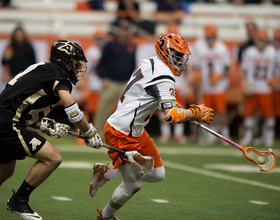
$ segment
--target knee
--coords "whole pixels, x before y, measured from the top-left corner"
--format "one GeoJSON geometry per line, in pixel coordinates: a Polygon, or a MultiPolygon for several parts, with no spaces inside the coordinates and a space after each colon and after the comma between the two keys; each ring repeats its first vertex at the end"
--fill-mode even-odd
{"type": "Polygon", "coordinates": [[[165,171],[164,167],[160,167],[160,168],[157,173],[156,171],[154,177],[154,182],[159,182],[165,179],[165,171]]]}
{"type": "Polygon", "coordinates": [[[127,197],[131,197],[139,191],[142,187],[142,181],[136,181],[134,182],[130,182],[129,184],[125,184],[125,182],[122,186],[121,184],[121,190],[125,196],[126,195],[127,197]]]}
{"type": "Polygon", "coordinates": [[[154,168],[152,172],[147,176],[143,178],[143,181],[147,182],[154,183],[162,181],[165,177],[165,170],[163,166],[162,167],[154,168]]]}
{"type": "Polygon", "coordinates": [[[136,181],[138,182],[134,182],[132,185],[132,190],[131,191],[132,195],[138,192],[142,187],[142,181],[136,181]]]}
{"type": "Polygon", "coordinates": [[[58,150],[57,150],[49,157],[48,158],[45,162],[47,165],[47,166],[57,168],[62,162],[62,156],[60,151],[58,150]]]}
{"type": "Polygon", "coordinates": [[[53,161],[52,162],[54,166],[58,167],[62,162],[62,156],[60,151],[58,151],[53,158],[53,161]]]}

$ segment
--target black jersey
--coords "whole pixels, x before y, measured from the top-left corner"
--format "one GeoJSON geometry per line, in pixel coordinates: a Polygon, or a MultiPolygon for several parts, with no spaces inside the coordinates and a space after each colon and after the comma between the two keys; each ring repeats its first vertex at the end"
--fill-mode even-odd
{"type": "Polygon", "coordinates": [[[23,126],[28,126],[33,124],[45,117],[55,106],[60,100],[60,99],[57,95],[56,89],[58,84],[63,84],[71,93],[72,89],[72,84],[63,73],[59,65],[51,62],[47,63],[42,62],[30,66],[25,70],[17,75],[8,83],[3,91],[0,95],[0,123],[10,122],[15,121],[20,122],[23,126]]]}

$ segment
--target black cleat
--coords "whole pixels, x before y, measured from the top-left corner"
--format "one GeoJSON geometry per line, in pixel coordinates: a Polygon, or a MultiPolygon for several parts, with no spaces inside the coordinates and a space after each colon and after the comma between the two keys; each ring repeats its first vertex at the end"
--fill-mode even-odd
{"type": "Polygon", "coordinates": [[[22,219],[27,220],[42,220],[42,217],[37,214],[39,213],[34,212],[31,208],[28,203],[28,200],[23,200],[17,201],[14,197],[14,195],[10,197],[10,198],[6,204],[7,210],[9,210],[13,213],[15,213],[21,217],[22,219]]]}

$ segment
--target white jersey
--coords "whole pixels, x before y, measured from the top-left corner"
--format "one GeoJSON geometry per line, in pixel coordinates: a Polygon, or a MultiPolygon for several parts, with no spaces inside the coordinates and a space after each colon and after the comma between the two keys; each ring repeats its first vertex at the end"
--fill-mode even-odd
{"type": "Polygon", "coordinates": [[[225,68],[230,66],[230,56],[229,51],[225,44],[218,40],[217,40],[212,48],[210,48],[205,40],[202,39],[195,42],[193,46],[194,46],[194,50],[193,65],[200,69],[201,75],[201,91],[208,93],[224,93],[228,87],[228,79],[224,78],[222,79],[214,85],[210,84],[209,78],[211,74],[220,74],[224,72],[225,68]]]}
{"type": "Polygon", "coordinates": [[[274,77],[274,72],[276,67],[277,61],[276,50],[272,46],[268,45],[263,51],[259,51],[255,46],[248,47],[244,53],[242,65],[242,69],[245,73],[245,77],[248,85],[248,89],[253,93],[270,93],[273,89],[268,85],[268,81],[274,77]]]}
{"type": "MultiPolygon", "coordinates": [[[[277,54],[277,60],[276,63],[277,61],[277,66],[275,70],[275,75],[276,75],[280,74],[280,48],[276,50],[277,54]]],[[[275,89],[276,91],[280,91],[280,84],[279,82],[275,89]]]]}
{"type": "Polygon", "coordinates": [[[144,59],[137,69],[133,72],[131,77],[127,84],[123,94],[119,100],[117,110],[111,115],[107,121],[113,128],[123,133],[134,137],[138,137],[142,134],[152,115],[159,107],[159,101],[164,100],[175,100],[175,78],[170,69],[157,57],[155,56],[148,59],[144,59]]]}

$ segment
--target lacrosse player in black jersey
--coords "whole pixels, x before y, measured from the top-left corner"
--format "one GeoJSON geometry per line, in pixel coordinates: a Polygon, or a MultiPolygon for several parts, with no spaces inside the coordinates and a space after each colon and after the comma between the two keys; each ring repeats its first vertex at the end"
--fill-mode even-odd
{"type": "Polygon", "coordinates": [[[6,87],[0,95],[0,185],[13,174],[17,160],[22,160],[27,156],[37,160],[31,168],[27,176],[18,190],[11,196],[6,205],[7,209],[17,214],[23,219],[29,220],[42,219],[42,217],[32,210],[28,203],[29,197],[33,190],[46,180],[51,173],[59,166],[62,161],[62,157],[60,151],[52,144],[36,132],[26,129],[29,126],[35,128],[39,128],[51,137],[60,138],[66,136],[70,127],[69,125],[60,123],[45,117],[54,107],[61,100],[65,108],[66,113],[70,122],[74,124],[87,139],[85,141],[86,145],[99,149],[103,143],[98,133],[91,123],[88,123],[79,107],[71,95],[72,88],[72,84],[76,84],[86,71],[86,58],[82,49],[77,43],[67,40],[58,40],[51,45],[50,58],[50,62],[42,62],[30,66],[25,70],[14,77],[11,81],[7,83],[6,87]]]}

